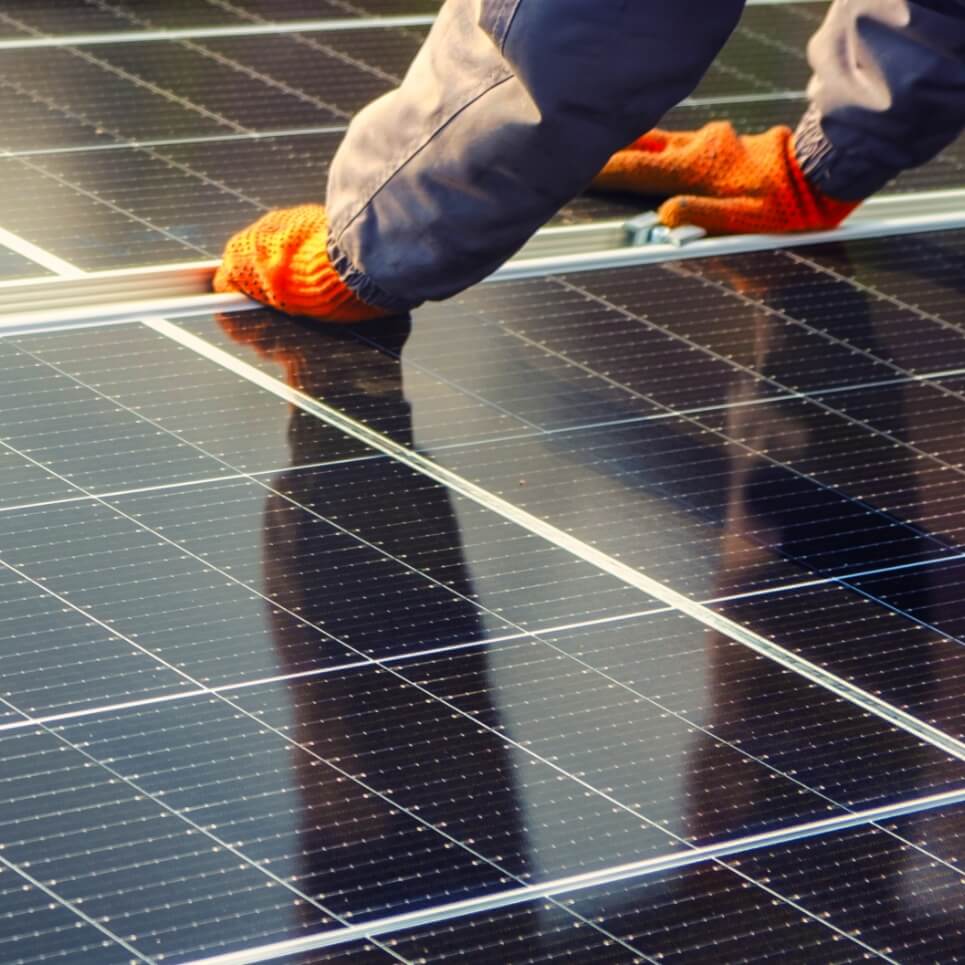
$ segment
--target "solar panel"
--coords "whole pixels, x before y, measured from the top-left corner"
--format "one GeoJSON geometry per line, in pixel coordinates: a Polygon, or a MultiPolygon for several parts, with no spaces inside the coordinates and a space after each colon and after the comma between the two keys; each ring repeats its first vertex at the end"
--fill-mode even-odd
{"type": "Polygon", "coordinates": [[[441,5],[439,0],[234,0],[230,3],[208,0],[130,0],[106,4],[88,0],[9,0],[0,18],[0,35],[16,36],[35,33],[58,36],[75,33],[95,33],[126,32],[137,29],[181,29],[234,26],[295,21],[338,20],[369,17],[436,13],[441,5]]]}
{"type": "Polygon", "coordinates": [[[35,263],[16,252],[0,246],[0,282],[35,278],[44,276],[47,272],[35,263]]]}
{"type": "Polygon", "coordinates": [[[960,878],[955,871],[907,844],[908,824],[885,830],[865,830],[762,852],[731,864],[711,863],[687,871],[660,875],[646,882],[592,890],[587,896],[565,901],[565,911],[576,912],[598,925],[606,934],[593,936],[556,906],[539,901],[497,913],[482,913],[464,921],[433,926],[395,938],[390,947],[411,959],[461,962],[508,956],[510,960],[552,962],[568,954],[585,955],[587,961],[622,962],[702,960],[712,957],[728,962],[748,955],[750,945],[756,957],[781,959],[793,953],[804,959],[855,962],[884,954],[900,961],[933,957],[940,960],[961,942],[960,878]],[[901,891],[911,896],[906,913],[892,917],[881,914],[881,908],[902,906],[901,891]],[[793,891],[793,901],[778,898],[784,890],[793,891]]]}
{"type": "MultiPolygon", "coordinates": [[[[965,386],[962,292],[963,230],[491,282],[403,319],[324,329],[261,309],[0,337],[0,958],[4,961],[369,963],[373,962],[958,961],[964,954],[963,829],[961,408],[965,386]]],[[[322,198],[328,165],[352,113],[398,81],[426,33],[424,24],[374,27],[366,18],[435,12],[434,0],[39,1],[7,3],[0,15],[0,229],[0,280],[43,277],[64,259],[84,272],[215,257],[228,234],[269,208],[322,198]],[[271,29],[295,20],[340,21],[336,29],[271,29]]],[[[797,120],[808,74],[802,46],[828,5],[800,2],[753,6],[702,86],[664,122],[687,128],[726,114],[743,130],[797,120]]],[[[559,213],[557,226],[621,217],[647,201],[584,196],[559,213]]],[[[961,144],[888,190],[959,186],[961,144]]]]}

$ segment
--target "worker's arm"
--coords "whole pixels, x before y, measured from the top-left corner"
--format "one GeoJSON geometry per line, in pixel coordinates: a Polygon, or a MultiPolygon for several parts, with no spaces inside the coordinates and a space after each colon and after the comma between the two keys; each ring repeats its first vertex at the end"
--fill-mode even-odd
{"type": "Polygon", "coordinates": [[[965,0],[837,0],[808,48],[814,74],[809,90],[810,105],[795,133],[782,126],[761,134],[740,137],[727,122],[715,122],[696,132],[651,131],[612,157],[594,183],[597,188],[671,196],[660,209],[661,220],[668,225],[696,224],[713,233],[802,231],[834,227],[861,202],[903,170],[927,161],[957,137],[965,124],[965,0]]]}
{"type": "Polygon", "coordinates": [[[965,0],[836,0],[824,23],[810,43],[808,52],[814,75],[808,90],[811,106],[798,127],[794,141],[803,172],[816,187],[832,197],[851,200],[868,197],[903,170],[925,163],[956,139],[965,126],[965,0]]]}
{"type": "Polygon", "coordinates": [[[250,236],[230,244],[218,286],[242,288],[262,300],[303,313],[324,316],[327,304],[286,288],[285,298],[271,300],[275,286],[285,283],[285,258],[298,262],[300,278],[320,277],[331,293],[332,277],[319,269],[318,239],[328,231],[328,251],[338,279],[367,304],[402,312],[426,299],[442,299],[480,280],[512,255],[557,210],[585,188],[610,155],[692,91],[738,21],[745,0],[447,0],[427,40],[399,89],[371,104],[354,119],[332,165],[327,196],[327,229],[321,219],[314,235],[303,230],[266,244],[250,236]],[[252,258],[274,259],[272,272],[253,270],[252,258]],[[309,259],[298,254],[303,244],[314,245],[309,259]]]}

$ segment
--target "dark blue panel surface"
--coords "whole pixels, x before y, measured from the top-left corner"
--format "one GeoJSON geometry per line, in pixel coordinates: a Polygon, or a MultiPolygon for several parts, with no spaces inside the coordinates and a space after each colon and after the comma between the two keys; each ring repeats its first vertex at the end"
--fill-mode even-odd
{"type": "MultiPolygon", "coordinates": [[[[262,946],[646,859],[682,860],[692,849],[912,800],[921,814],[451,921],[282,959],[288,965],[372,962],[956,961],[965,958],[961,807],[925,813],[930,794],[965,788],[965,763],[793,671],[675,611],[586,561],[147,329],[133,326],[3,340],[0,452],[0,960],[189,960],[262,946]]],[[[963,521],[960,426],[965,389],[961,235],[949,234],[489,285],[401,320],[324,331],[265,312],[185,321],[190,331],[632,567],[751,629],[950,735],[962,735],[963,521]]],[[[0,52],[0,145],[18,154],[1,162],[0,223],[87,269],[186,259],[217,253],[227,234],[270,207],[321,199],[329,159],[352,112],[400,78],[425,32],[355,31],[0,52]],[[257,132],[299,126],[334,130],[263,138],[257,132]]],[[[807,68],[800,52],[824,5],[754,6],[692,101],[667,118],[677,128],[729,113],[743,130],[796,119],[807,68]],[[727,107],[718,98],[769,97],[727,107]]],[[[0,11],[0,32],[138,29],[427,9],[374,0],[343,10],[341,0],[65,4],[46,0],[0,11]]],[[[905,184],[960,183],[955,148],[905,184]]],[[[618,215],[624,202],[583,198],[559,222],[618,215]]]]}
{"type": "MultiPolygon", "coordinates": [[[[545,281],[481,287],[467,297],[460,313],[446,319],[447,305],[417,313],[410,342],[403,323],[391,322],[347,332],[315,332],[266,313],[237,316],[224,330],[211,320],[187,321],[187,327],[277,377],[289,378],[293,359],[312,361],[327,377],[302,386],[340,410],[403,441],[396,428],[363,394],[331,391],[324,358],[371,368],[379,356],[384,377],[403,377],[414,416],[415,442],[439,462],[521,507],[676,588],[703,599],[743,593],[818,575],[840,575],[957,553],[956,543],[931,527],[919,488],[922,465],[887,439],[774,379],[762,388],[754,370],[754,313],[737,311],[730,328],[720,327],[733,345],[713,353],[696,348],[673,328],[660,333],[638,320],[545,281]],[[454,444],[467,405],[516,420],[516,438],[488,440],[467,423],[463,444],[454,444]],[[686,400],[703,404],[683,416],[672,409],[686,400]],[[449,383],[444,397],[434,386],[449,383]],[[467,337],[451,338],[454,327],[467,337]]],[[[901,397],[890,384],[867,390],[846,348],[813,337],[818,347],[829,344],[828,385],[837,371],[858,380],[849,397],[870,399],[873,392],[892,411],[901,412],[901,397]]],[[[677,328],[690,329],[717,316],[678,311],[677,328]]],[[[685,305],[684,294],[705,288],[685,277],[669,304],[685,305]]],[[[807,371],[807,345],[790,352],[796,370],[807,371]]],[[[783,361],[783,339],[775,338],[772,365],[783,361]]],[[[599,276],[591,273],[581,283],[589,287],[599,276]]]]}
{"type": "MultiPolygon", "coordinates": [[[[177,672],[141,650],[135,639],[121,636],[90,613],[90,608],[72,608],[65,601],[46,592],[42,584],[31,582],[21,567],[12,568],[0,567],[0,671],[3,681],[3,698],[30,716],[71,713],[121,702],[172,694],[192,688],[177,672]]],[[[0,721],[6,722],[20,717],[6,703],[0,704],[0,721]]],[[[8,562],[16,559],[17,555],[7,543],[3,555],[8,562]]]]}
{"type": "MultiPolygon", "coordinates": [[[[155,435],[136,436],[106,420],[105,452],[127,439],[136,466],[160,439],[179,443],[235,474],[0,513],[0,544],[39,596],[72,611],[57,617],[83,652],[90,638],[81,614],[99,623],[105,658],[115,634],[139,652],[99,663],[40,646],[28,670],[49,675],[42,705],[28,673],[8,706],[52,713],[53,736],[10,720],[4,735],[11,761],[44,762],[49,740],[71,743],[53,774],[81,799],[70,833],[112,842],[84,865],[51,836],[48,813],[33,806],[16,823],[35,822],[8,853],[35,868],[53,864],[92,915],[108,903],[128,934],[141,934],[145,952],[186,957],[263,943],[555,877],[647,858],[963,786],[962,764],[682,615],[656,612],[653,600],[378,453],[344,450],[346,442],[316,419],[134,325],[110,332],[33,337],[16,341],[54,381],[65,379],[124,415],[123,426],[151,426],[155,435]],[[86,824],[88,784],[77,785],[72,754],[108,776],[96,831],[86,824]],[[171,842],[187,831],[208,836],[213,861],[233,861],[248,879],[201,866],[171,842]],[[134,705],[65,718],[95,701],[134,705]],[[170,897],[174,881],[200,898],[187,907],[170,897]],[[245,926],[226,929],[241,890],[245,926]],[[179,829],[161,842],[152,820],[179,829]],[[167,855],[163,876],[153,874],[153,854],[167,855]],[[262,878],[275,883],[265,905],[262,878]]],[[[257,336],[236,349],[404,443],[417,434],[401,384],[405,329],[349,330],[332,337],[267,316],[253,316],[257,336]],[[394,352],[376,345],[395,337],[394,352]]],[[[591,499],[604,464],[597,459],[594,475],[561,474],[562,487],[518,477],[512,501],[571,491],[570,526],[590,507],[615,534],[613,504],[591,499]]],[[[784,564],[779,556],[728,545],[726,528],[706,540],[728,576],[784,564]]],[[[593,915],[587,948],[626,949],[626,940],[593,915]]],[[[670,449],[656,467],[685,490],[687,477],[670,449]]],[[[453,384],[450,397],[488,414],[496,407],[453,384]]],[[[71,396],[50,400],[51,415],[73,410],[71,396]]],[[[22,779],[36,787],[44,766],[29,763],[22,779]]],[[[662,531],[680,540],[683,511],[662,531]]],[[[443,454],[488,449],[444,443],[443,454]]],[[[527,924],[515,940],[543,941],[527,924]]],[[[701,443],[691,424],[678,438],[701,443]]],[[[644,419],[619,432],[662,424],[644,419]]],[[[493,441],[504,456],[513,443],[493,441]]]]}
{"type": "MultiPolygon", "coordinates": [[[[385,943],[403,956],[428,961],[478,963],[500,960],[539,962],[570,960],[614,963],[720,961],[812,961],[857,962],[881,958],[906,962],[957,961],[965,950],[965,918],[961,871],[941,861],[935,851],[915,840],[914,825],[937,819],[929,815],[898,827],[860,829],[753,853],[742,857],[561,896],[390,934],[385,943]],[[592,933],[578,919],[591,920],[598,932],[592,933]]],[[[337,947],[284,961],[308,965],[336,962],[337,947]]],[[[937,821],[962,821],[962,808],[939,813],[937,821]]]]}
{"type": "Polygon", "coordinates": [[[4,864],[0,869],[0,954],[4,961],[15,962],[65,961],[68,955],[77,956],[94,965],[130,965],[131,953],[109,937],[110,932],[103,932],[56,900],[38,886],[4,864]]]}
{"type": "Polygon", "coordinates": [[[135,325],[49,335],[17,337],[7,363],[11,373],[4,383],[18,391],[19,408],[4,409],[9,442],[29,448],[31,456],[85,490],[103,493],[174,482],[185,482],[273,470],[292,465],[288,430],[310,421],[314,464],[374,455],[369,449],[303,414],[291,414],[287,403],[142,326],[135,325]]]}
{"type": "Polygon", "coordinates": [[[333,830],[318,835],[313,843],[300,840],[296,815],[304,805],[286,743],[224,705],[202,703],[168,710],[163,733],[151,730],[149,717],[113,745],[111,763],[98,763],[106,751],[97,729],[51,732],[25,731],[0,737],[5,790],[9,797],[3,824],[4,859],[46,882],[54,892],[127,939],[144,955],[179,954],[182,958],[265,942],[346,921],[329,905],[345,908],[348,895],[359,909],[403,900],[401,881],[412,881],[411,899],[472,889],[477,893],[498,884],[493,875],[445,848],[440,837],[421,833],[412,819],[325,769],[312,769],[312,786],[326,806],[318,815],[333,830]],[[328,853],[339,872],[324,883],[304,871],[304,851],[328,853]],[[396,872],[381,883],[366,876],[365,852],[396,872]],[[333,820],[338,812],[345,823],[339,833],[333,820]],[[88,745],[77,750],[75,740],[85,734],[88,745]]]}

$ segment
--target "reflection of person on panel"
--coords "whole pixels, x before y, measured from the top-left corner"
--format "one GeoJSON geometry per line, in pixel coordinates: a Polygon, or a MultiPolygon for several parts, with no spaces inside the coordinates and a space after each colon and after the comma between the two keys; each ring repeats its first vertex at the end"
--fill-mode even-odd
{"type": "MultiPolygon", "coordinates": [[[[446,584],[462,596],[450,595],[444,608],[447,634],[462,643],[482,639],[483,633],[462,551],[457,523],[446,490],[386,460],[365,460],[300,472],[295,467],[331,461],[332,430],[320,420],[293,408],[288,433],[293,467],[273,478],[264,513],[264,572],[266,595],[333,635],[380,656],[419,648],[420,631],[427,640],[437,639],[439,613],[393,588],[391,575],[380,582],[371,565],[353,566],[350,553],[331,553],[311,514],[293,506],[293,502],[331,513],[349,530],[366,520],[365,538],[379,541],[371,556],[402,557],[413,569],[445,574],[446,584]],[[413,528],[412,521],[429,521],[432,525],[413,528]],[[399,636],[415,642],[400,647],[399,636]]],[[[361,668],[294,681],[290,685],[296,740],[387,794],[401,807],[417,805],[420,816],[460,839],[473,838],[475,847],[512,875],[525,876],[528,862],[506,746],[471,724],[461,728],[449,710],[384,670],[361,668]]],[[[397,910],[420,898],[419,888],[461,895],[457,860],[438,872],[454,879],[418,882],[417,868],[392,865],[392,827],[377,827],[338,806],[345,783],[307,754],[294,756],[302,807],[302,843],[309,893],[320,895],[353,888],[351,868],[365,881],[367,899],[397,910]],[[398,875],[412,875],[413,894],[407,895],[398,875]]],[[[281,364],[291,385],[317,397],[338,389],[340,407],[350,415],[379,420],[401,441],[411,441],[411,415],[402,391],[399,362],[337,329],[322,333],[279,318],[247,314],[222,321],[231,334],[281,364]]],[[[338,645],[271,608],[269,614],[281,674],[305,672],[328,645],[341,652],[338,645]]],[[[480,706],[490,695],[485,648],[458,653],[459,690],[475,695],[477,713],[488,723],[498,722],[498,708],[480,706]]],[[[407,330],[393,321],[393,338],[404,340],[407,330]]],[[[348,650],[338,663],[358,660],[348,650]]]]}
{"type": "MultiPolygon", "coordinates": [[[[717,596],[724,597],[764,585],[784,561],[800,563],[800,579],[868,571],[894,560],[918,559],[919,538],[911,527],[895,525],[888,513],[873,514],[842,496],[902,504],[901,517],[910,522],[922,519],[917,495],[919,466],[912,452],[860,428],[831,436],[821,430],[820,411],[799,399],[752,404],[768,390],[753,375],[736,374],[730,396],[727,430],[730,442],[717,596]],[[836,469],[827,489],[795,477],[788,464],[806,469],[819,461],[836,469]],[[808,494],[809,513],[801,510],[802,483],[808,494]]],[[[789,808],[785,781],[748,782],[745,773],[723,774],[714,751],[720,739],[757,754],[843,804],[880,801],[890,794],[914,796],[933,784],[926,771],[930,748],[881,723],[882,740],[900,749],[880,765],[855,759],[860,753],[851,721],[863,715],[820,690],[810,691],[803,679],[781,692],[782,675],[776,663],[745,652],[713,631],[706,636],[710,684],[708,722],[715,740],[698,737],[691,759],[689,833],[703,843],[735,827],[759,828],[781,823],[775,815],[789,808]],[[806,706],[787,705],[810,693],[806,706]],[[799,720],[814,737],[813,741],[794,723],[799,720]]],[[[831,585],[812,598],[807,592],[773,593],[762,602],[727,611],[740,623],[766,618],[765,635],[846,676],[845,650],[883,692],[913,694],[915,714],[930,718],[939,684],[927,644],[886,658],[888,621],[880,621],[862,637],[861,620],[872,616],[859,594],[831,585]],[[840,612],[821,611],[823,604],[843,607],[840,612]]],[[[758,306],[749,315],[740,362],[786,385],[794,385],[802,363],[800,331],[773,312],[758,306]]],[[[893,923],[895,947],[902,947],[917,928],[932,927],[900,891],[902,847],[886,848],[864,886],[876,891],[879,924],[893,923]]],[[[879,383],[862,391],[862,399],[900,436],[907,421],[902,387],[882,383],[880,365],[859,353],[839,352],[827,357],[842,359],[848,372],[825,372],[829,384],[879,383]]],[[[835,324],[846,326],[848,340],[878,355],[889,353],[877,334],[869,294],[841,285],[833,314],[823,321],[832,338],[835,324]]],[[[729,286],[761,303],[784,303],[800,294],[791,264],[779,290],[766,291],[760,279],[737,277],[726,262],[710,262],[695,270],[705,276],[727,278],[729,286]]],[[[826,870],[829,856],[818,848],[795,848],[766,859],[774,879],[806,880],[808,855],[826,870]]],[[[906,595],[926,613],[929,606],[928,568],[907,571],[903,576],[906,595]]]]}

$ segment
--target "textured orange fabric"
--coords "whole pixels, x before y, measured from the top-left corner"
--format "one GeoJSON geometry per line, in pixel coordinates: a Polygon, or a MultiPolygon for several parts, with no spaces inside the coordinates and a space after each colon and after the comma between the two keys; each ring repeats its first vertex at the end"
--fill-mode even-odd
{"type": "Polygon", "coordinates": [[[713,122],[696,132],[668,132],[655,129],[613,156],[592,184],[595,189],[673,196],[658,209],[662,223],[671,227],[694,223],[712,234],[791,232],[834,228],[860,203],[829,199],[810,185],[795,158],[790,127],[776,127],[760,135],[738,136],[729,122],[713,122]]]}
{"type": "Polygon", "coordinates": [[[318,205],[305,205],[294,208],[272,211],[230,239],[213,283],[217,292],[239,291],[258,301],[290,314],[310,317],[331,322],[357,322],[385,316],[388,312],[366,304],[347,287],[331,264],[327,253],[328,227],[325,209],[318,205]]]}

